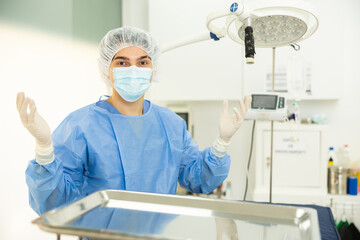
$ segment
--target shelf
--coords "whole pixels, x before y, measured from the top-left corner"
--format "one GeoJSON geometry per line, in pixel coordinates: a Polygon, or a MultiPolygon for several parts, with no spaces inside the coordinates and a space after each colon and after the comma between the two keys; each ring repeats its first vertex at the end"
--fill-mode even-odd
{"type": "MultiPolygon", "coordinates": [[[[300,101],[313,101],[311,100],[320,101],[337,101],[341,98],[334,96],[335,97],[323,96],[305,96],[303,97],[302,97],[300,101]]],[[[289,97],[288,96],[287,101],[295,101],[295,99],[291,97],[289,97]]]]}
{"type": "MultiPolygon", "coordinates": [[[[336,95],[330,95],[332,96],[326,95],[316,95],[318,94],[313,95],[309,95],[303,94],[305,95],[301,96],[300,101],[314,101],[312,100],[319,101],[336,101],[340,99],[340,96],[336,95]]],[[[285,97],[287,101],[295,101],[295,98],[287,92],[280,93],[279,91],[279,94],[283,94],[285,97]]]]}
{"type": "Polygon", "coordinates": [[[327,194],[328,199],[329,198],[332,198],[334,202],[347,202],[351,203],[355,202],[360,204],[360,194],[356,195],[339,195],[331,194],[327,194]]]}

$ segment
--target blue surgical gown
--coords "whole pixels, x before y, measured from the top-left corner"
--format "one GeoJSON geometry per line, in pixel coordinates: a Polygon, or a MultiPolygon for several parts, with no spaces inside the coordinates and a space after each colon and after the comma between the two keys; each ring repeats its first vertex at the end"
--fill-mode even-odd
{"type": "Polygon", "coordinates": [[[177,182],[184,188],[193,193],[209,193],[219,186],[228,175],[230,164],[230,158],[227,154],[220,158],[212,154],[209,147],[200,151],[187,130],[185,121],[168,109],[144,100],[144,114],[140,116],[128,116],[120,114],[110,103],[104,100],[84,107],[68,115],[54,132],[52,136],[54,147],[55,159],[52,163],[45,165],[40,165],[34,160],[29,162],[26,172],[26,180],[29,190],[29,199],[31,207],[40,214],[64,204],[68,204],[87,195],[99,190],[113,189],[168,194],[176,194],[177,182]]]}

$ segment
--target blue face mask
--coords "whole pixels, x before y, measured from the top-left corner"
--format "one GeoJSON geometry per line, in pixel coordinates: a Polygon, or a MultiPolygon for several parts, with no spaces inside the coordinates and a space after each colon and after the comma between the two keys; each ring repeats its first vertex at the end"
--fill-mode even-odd
{"type": "Polygon", "coordinates": [[[140,98],[147,91],[151,84],[150,81],[152,74],[152,68],[144,68],[133,66],[129,67],[117,67],[112,69],[113,75],[115,81],[113,85],[116,90],[122,98],[128,102],[134,102],[140,98]]]}

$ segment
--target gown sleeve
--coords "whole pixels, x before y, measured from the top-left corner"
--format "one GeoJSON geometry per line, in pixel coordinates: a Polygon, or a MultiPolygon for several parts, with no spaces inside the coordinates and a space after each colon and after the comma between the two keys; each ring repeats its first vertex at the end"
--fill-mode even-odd
{"type": "Polygon", "coordinates": [[[179,182],[180,186],[186,189],[191,192],[196,193],[210,193],[220,185],[225,180],[228,175],[230,167],[230,157],[227,153],[222,157],[218,157],[214,155],[210,150],[210,148],[207,148],[202,151],[200,151],[197,145],[193,140],[190,133],[185,128],[183,136],[184,136],[184,145],[182,159],[180,167],[179,182]]]}
{"type": "Polygon", "coordinates": [[[54,147],[55,159],[52,163],[45,165],[40,165],[34,160],[29,162],[26,172],[26,181],[29,191],[29,198],[30,206],[40,215],[59,206],[75,201],[81,197],[81,191],[84,175],[84,163],[86,160],[86,142],[79,133],[79,132],[66,118],[54,132],[52,137],[54,147]]]}

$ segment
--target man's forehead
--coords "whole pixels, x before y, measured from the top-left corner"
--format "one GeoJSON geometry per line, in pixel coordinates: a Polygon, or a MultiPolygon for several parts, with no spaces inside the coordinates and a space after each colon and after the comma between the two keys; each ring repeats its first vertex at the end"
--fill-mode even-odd
{"type": "Polygon", "coordinates": [[[135,59],[141,56],[145,56],[149,57],[149,55],[142,49],[138,47],[132,46],[121,49],[117,52],[114,57],[121,56],[129,58],[135,58],[135,59]]]}

